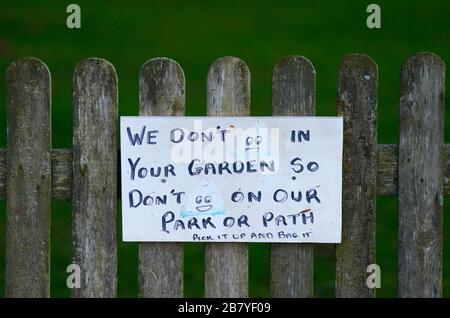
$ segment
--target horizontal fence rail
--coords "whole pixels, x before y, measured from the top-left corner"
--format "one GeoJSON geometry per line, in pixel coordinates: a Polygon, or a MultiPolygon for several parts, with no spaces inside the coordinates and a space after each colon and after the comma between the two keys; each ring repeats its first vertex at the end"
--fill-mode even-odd
{"type": "MultiPolygon", "coordinates": [[[[386,196],[398,194],[398,145],[394,144],[377,144],[377,195],[386,196]]],[[[52,149],[51,154],[51,194],[53,199],[58,200],[72,200],[72,149],[52,149]]],[[[443,183],[443,194],[450,194],[450,144],[445,144],[443,151],[444,160],[443,183]]],[[[6,200],[6,149],[0,147],[0,200],[6,200]]],[[[122,194],[119,191],[118,196],[122,194]]]]}
{"type": "MultiPolygon", "coordinates": [[[[51,149],[51,83],[49,70],[43,62],[35,58],[23,58],[11,64],[7,73],[7,149],[0,149],[0,198],[7,202],[6,279],[6,297],[50,297],[50,199],[73,201],[73,261],[81,267],[81,288],[73,290],[72,297],[115,297],[117,292],[117,203],[120,198],[117,128],[118,112],[118,84],[114,66],[102,59],[92,58],[81,61],[76,67],[73,78],[73,149],[51,149]]],[[[443,61],[434,53],[419,53],[406,60],[401,72],[399,109],[400,117],[400,144],[377,144],[377,123],[378,67],[367,55],[355,54],[345,56],[340,67],[337,94],[337,111],[344,119],[344,153],[343,162],[342,243],[336,245],[336,297],[375,297],[375,292],[366,285],[368,265],[375,263],[376,199],[377,195],[397,195],[399,199],[398,231],[398,297],[442,297],[442,236],[443,194],[450,194],[450,144],[444,144],[444,108],[445,66],[443,61]]],[[[174,61],[167,58],[156,58],[144,63],[139,76],[139,115],[179,116],[185,114],[185,80],[182,68],[174,61]]],[[[275,66],[272,81],[272,98],[273,116],[315,116],[316,74],[312,62],[301,56],[287,56],[275,66]]],[[[183,297],[183,243],[150,243],[139,243],[138,277],[140,297],[183,297]]],[[[212,64],[207,77],[207,100],[208,116],[250,116],[250,72],[244,61],[234,57],[221,57],[212,64]]],[[[246,243],[207,243],[205,251],[205,297],[248,297],[248,249],[246,243]]],[[[313,297],[313,244],[271,244],[271,297],[313,297]]]]}
{"type": "Polygon", "coordinates": [[[19,297],[25,295],[31,297],[48,297],[50,292],[50,243],[51,161],[50,157],[51,143],[51,83],[49,69],[40,61],[33,58],[18,60],[10,66],[7,73],[8,96],[7,101],[8,117],[6,167],[7,221],[6,270],[6,284],[5,293],[7,297],[19,297]],[[30,139],[30,132],[34,134],[30,139]]]}

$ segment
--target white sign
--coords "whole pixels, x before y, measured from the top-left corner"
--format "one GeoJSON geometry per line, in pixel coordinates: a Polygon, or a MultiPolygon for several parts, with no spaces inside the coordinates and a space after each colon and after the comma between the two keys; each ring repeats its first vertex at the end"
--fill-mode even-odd
{"type": "Polygon", "coordinates": [[[121,117],[121,152],[123,241],[136,241],[294,242],[339,243],[341,239],[341,202],[343,122],[342,117],[141,117],[121,117]]]}

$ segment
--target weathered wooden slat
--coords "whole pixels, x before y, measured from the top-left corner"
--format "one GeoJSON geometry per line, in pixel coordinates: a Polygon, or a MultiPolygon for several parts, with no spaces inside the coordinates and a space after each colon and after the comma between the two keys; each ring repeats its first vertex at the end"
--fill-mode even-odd
{"type": "Polygon", "coordinates": [[[52,158],[52,199],[62,200],[64,199],[71,200],[72,196],[72,188],[73,176],[72,172],[73,168],[72,160],[73,158],[71,149],[54,149],[51,154],[52,158]]]}
{"type": "MultiPolygon", "coordinates": [[[[398,144],[379,144],[377,148],[378,148],[377,186],[377,195],[398,195],[398,144]]],[[[444,165],[443,190],[444,194],[450,194],[450,144],[445,144],[443,149],[444,157],[444,165]]]]}
{"type": "Polygon", "coordinates": [[[377,154],[377,195],[393,195],[397,194],[398,190],[398,145],[390,144],[379,144],[377,154]]]}
{"type": "MultiPolygon", "coordinates": [[[[183,70],[175,61],[165,58],[158,58],[147,61],[143,66],[140,73],[139,85],[140,115],[165,115],[169,116],[174,115],[183,115],[185,107],[185,80],[183,70]]],[[[139,243],[139,295],[143,297],[183,297],[183,243],[153,242],[152,243],[139,243]]]]}
{"type": "MultiPolygon", "coordinates": [[[[72,196],[72,149],[53,149],[51,152],[51,183],[52,199],[63,200],[71,200],[72,196]]],[[[6,149],[0,149],[0,200],[6,199],[6,173],[7,169],[6,164],[6,149]]]]}
{"type": "MultiPolygon", "coordinates": [[[[248,116],[250,113],[250,73],[246,64],[240,59],[233,57],[222,57],[215,61],[209,70],[207,82],[207,99],[208,115],[213,116],[248,116]]],[[[248,297],[248,247],[246,243],[206,243],[205,254],[205,297],[220,297],[232,298],[240,297],[248,297]]]]}
{"type": "Polygon", "coordinates": [[[73,297],[116,297],[116,234],[117,202],[117,155],[118,151],[116,138],[117,124],[117,77],[113,65],[102,59],[91,58],[80,62],[76,67],[73,78],[73,126],[74,130],[73,143],[73,243],[74,263],[80,266],[81,272],[81,289],[73,289],[73,297]]]}
{"type": "Polygon", "coordinates": [[[343,185],[342,218],[342,243],[336,245],[336,297],[375,297],[375,289],[369,289],[366,283],[367,277],[367,266],[375,262],[375,235],[377,172],[377,129],[376,125],[378,78],[378,72],[376,63],[365,55],[352,54],[344,57],[339,74],[338,103],[338,113],[344,117],[343,185]]]}
{"type": "Polygon", "coordinates": [[[23,58],[11,64],[7,72],[7,99],[8,123],[6,165],[7,218],[6,269],[6,297],[49,297],[50,285],[49,277],[50,263],[50,244],[51,164],[50,152],[51,148],[51,86],[50,73],[46,65],[38,59],[32,58],[23,58]]]}
{"type": "Polygon", "coordinates": [[[442,255],[443,189],[443,152],[444,130],[444,86],[445,66],[440,57],[430,53],[420,53],[408,59],[403,66],[401,76],[400,99],[399,179],[398,250],[398,297],[442,297],[442,255]]]}
{"type": "MultiPolygon", "coordinates": [[[[378,161],[377,174],[377,195],[396,195],[398,191],[398,145],[392,144],[379,144],[377,154],[378,161]]],[[[72,196],[72,149],[52,149],[52,198],[58,200],[71,200],[72,196]]],[[[0,148],[0,200],[6,199],[6,149],[0,148]]],[[[444,145],[444,157],[445,161],[444,174],[444,194],[450,194],[450,144],[444,145]]]]}
{"type": "MultiPolygon", "coordinates": [[[[315,90],[316,72],[311,62],[306,58],[299,56],[290,56],[281,60],[276,66],[273,73],[272,94],[272,101],[273,115],[278,116],[314,116],[316,107],[315,102],[315,90]]],[[[271,245],[271,295],[274,297],[313,297],[313,244],[280,244],[275,243],[271,245]]]]}

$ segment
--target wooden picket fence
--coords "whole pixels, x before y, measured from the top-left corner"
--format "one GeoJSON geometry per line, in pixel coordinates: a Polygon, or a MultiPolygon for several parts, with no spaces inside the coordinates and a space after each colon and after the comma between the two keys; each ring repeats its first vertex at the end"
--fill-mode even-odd
{"type": "MultiPolygon", "coordinates": [[[[115,297],[117,288],[117,257],[118,145],[117,140],[118,118],[117,78],[113,65],[102,59],[94,58],[86,59],[77,65],[73,77],[73,149],[51,149],[51,89],[50,72],[44,63],[35,58],[23,58],[11,64],[7,72],[7,149],[0,150],[0,198],[7,201],[6,297],[48,297],[50,288],[50,204],[52,199],[73,200],[73,261],[81,267],[81,288],[73,290],[73,297],[115,297]]],[[[340,67],[337,102],[339,115],[344,116],[343,209],[343,242],[336,245],[336,297],[375,297],[375,290],[366,286],[367,265],[375,263],[375,224],[377,195],[399,195],[398,228],[398,297],[442,297],[442,255],[443,193],[450,193],[450,145],[444,145],[444,62],[433,53],[419,53],[406,60],[401,72],[400,113],[400,140],[398,145],[377,144],[377,106],[378,72],[376,63],[365,55],[353,54],[345,56],[340,67]]],[[[175,61],[165,58],[156,58],[144,63],[139,76],[140,115],[183,115],[185,111],[185,81],[183,70],[175,61]]],[[[183,297],[183,243],[139,243],[139,294],[143,297],[183,297]]],[[[290,56],[281,60],[274,69],[272,95],[273,114],[279,116],[294,116],[315,115],[315,69],[308,59],[300,56],[290,56]]],[[[234,115],[248,116],[250,112],[250,73],[244,61],[234,57],[223,57],[213,63],[207,76],[207,100],[208,116],[234,115]]],[[[205,258],[205,297],[248,297],[248,251],[246,243],[206,243],[205,258]]],[[[313,244],[271,244],[271,296],[276,297],[313,297],[313,244]]]]}

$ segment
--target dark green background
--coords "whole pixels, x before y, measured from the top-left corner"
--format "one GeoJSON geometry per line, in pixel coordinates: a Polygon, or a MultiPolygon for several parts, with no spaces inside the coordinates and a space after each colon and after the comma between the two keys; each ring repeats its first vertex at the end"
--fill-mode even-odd
{"type": "MultiPolygon", "coordinates": [[[[241,0],[213,1],[19,1],[0,0],[0,146],[6,146],[6,96],[4,76],[8,64],[22,56],[36,56],[47,64],[52,74],[53,118],[53,148],[72,147],[71,77],[75,66],[82,59],[95,56],[107,59],[114,65],[118,73],[120,115],[138,115],[138,73],[144,62],[153,57],[163,56],[175,59],[183,67],[186,78],[186,106],[188,115],[205,115],[206,75],[211,63],[220,56],[229,55],[240,57],[247,63],[251,72],[252,98],[252,115],[271,115],[271,75],[273,67],[283,56],[294,54],[304,55],[312,61],[317,73],[317,115],[336,115],[337,80],[339,63],[345,54],[356,52],[370,55],[379,65],[378,143],[398,143],[398,128],[399,74],[403,60],[418,51],[434,51],[450,64],[450,1],[424,0],[370,1],[334,1],[330,0],[300,1],[245,1],[241,0]],[[382,29],[371,30],[366,27],[366,6],[374,1],[382,8],[382,29]],[[77,31],[66,28],[66,5],[75,2],[81,6],[82,28],[77,31]]],[[[396,273],[397,199],[393,197],[379,197],[377,205],[377,262],[381,267],[382,288],[377,291],[378,297],[396,297],[396,273]]],[[[65,287],[66,267],[71,261],[71,202],[52,202],[51,296],[67,297],[71,292],[65,287]]],[[[137,296],[137,243],[123,243],[118,241],[118,296],[137,296]]],[[[250,296],[269,296],[269,248],[267,244],[250,244],[250,296]]],[[[185,296],[203,296],[204,248],[203,244],[185,244],[185,296]]],[[[315,259],[315,295],[325,297],[334,295],[334,258],[332,245],[322,245],[317,248],[315,259]]],[[[6,212],[5,203],[0,202],[0,295],[4,295],[5,231],[6,212]]],[[[444,217],[444,247],[444,295],[450,296],[450,279],[449,218],[444,217]]],[[[450,211],[446,195],[444,215],[450,211]]],[[[447,114],[446,141],[450,132],[447,114]]]]}

